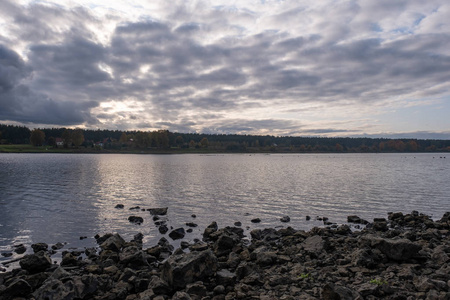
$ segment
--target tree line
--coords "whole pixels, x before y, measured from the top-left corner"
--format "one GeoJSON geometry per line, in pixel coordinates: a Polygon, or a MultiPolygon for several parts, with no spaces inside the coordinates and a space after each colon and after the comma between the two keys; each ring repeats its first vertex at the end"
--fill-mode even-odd
{"type": "Polygon", "coordinates": [[[450,151],[450,140],[420,139],[356,138],[308,137],[278,136],[270,136],[227,134],[177,133],[166,130],[146,131],[94,130],[86,129],[54,128],[40,128],[31,130],[24,126],[6,125],[0,124],[0,144],[31,144],[35,146],[43,146],[73,148],[89,148],[119,150],[134,149],[148,150],[155,149],[181,149],[206,148],[213,151],[238,152],[256,152],[260,151],[269,152],[445,152],[450,151]]]}

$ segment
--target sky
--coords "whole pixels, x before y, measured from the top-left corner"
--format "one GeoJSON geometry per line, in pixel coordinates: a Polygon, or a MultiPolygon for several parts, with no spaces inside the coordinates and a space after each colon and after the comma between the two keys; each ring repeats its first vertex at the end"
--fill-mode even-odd
{"type": "Polygon", "coordinates": [[[370,137],[450,139],[450,2],[443,0],[282,1],[278,0],[177,1],[117,0],[112,1],[72,0],[37,1],[1,0],[0,5],[0,123],[26,126],[32,128],[64,127],[93,129],[146,130],[166,129],[176,132],[192,132],[218,134],[247,134],[287,136],[370,137]]]}

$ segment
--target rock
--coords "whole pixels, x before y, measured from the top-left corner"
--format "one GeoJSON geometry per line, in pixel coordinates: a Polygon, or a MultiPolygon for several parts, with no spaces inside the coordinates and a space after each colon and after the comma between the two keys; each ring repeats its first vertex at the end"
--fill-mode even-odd
{"type": "Polygon", "coordinates": [[[76,255],[75,257],[72,253],[68,252],[63,255],[62,260],[60,264],[62,266],[75,266],[78,264],[78,260],[76,255]]]}
{"type": "Polygon", "coordinates": [[[44,243],[34,243],[36,244],[32,244],[31,247],[32,248],[34,253],[36,253],[40,251],[47,251],[48,249],[48,244],[44,243]]]}
{"type": "Polygon", "coordinates": [[[119,262],[125,265],[138,266],[142,266],[147,264],[145,259],[144,258],[143,253],[138,247],[134,246],[130,246],[125,248],[121,251],[119,255],[119,262]]]}
{"type": "Polygon", "coordinates": [[[25,255],[20,261],[19,263],[22,269],[29,271],[31,273],[35,273],[39,272],[44,271],[51,266],[51,260],[47,253],[44,251],[40,251],[40,252],[33,254],[29,255],[25,255]]]}
{"type": "Polygon", "coordinates": [[[109,250],[117,252],[119,252],[121,249],[125,244],[125,242],[120,235],[116,233],[116,234],[110,236],[100,245],[101,249],[105,250],[109,250]]]}
{"type": "Polygon", "coordinates": [[[137,206],[129,208],[129,210],[140,210],[141,209],[140,206],[137,206]]]}
{"type": "Polygon", "coordinates": [[[224,234],[219,237],[219,238],[216,242],[214,248],[216,252],[224,251],[232,249],[235,244],[234,239],[231,237],[227,235],[224,234]]]}
{"type": "Polygon", "coordinates": [[[166,215],[168,210],[168,207],[163,207],[165,208],[153,208],[149,209],[151,215],[166,215]]]}
{"type": "Polygon", "coordinates": [[[261,219],[259,218],[255,218],[250,221],[253,223],[260,223],[261,221],[261,219]]]}
{"type": "Polygon", "coordinates": [[[311,217],[310,216],[306,216],[306,221],[312,220],[311,219],[311,217]]]}
{"type": "Polygon", "coordinates": [[[59,280],[55,279],[51,279],[46,281],[42,286],[33,293],[33,296],[37,299],[63,299],[67,300],[76,299],[87,299],[91,295],[98,290],[99,283],[97,279],[94,275],[88,274],[90,275],[76,276],[63,282],[59,280]]]}
{"type": "Polygon", "coordinates": [[[325,246],[325,243],[321,236],[316,235],[309,237],[303,241],[302,245],[305,250],[311,252],[319,252],[323,250],[325,246]]]}
{"type": "Polygon", "coordinates": [[[10,257],[14,254],[11,252],[3,252],[2,251],[1,256],[6,257],[10,257]]]}
{"type": "Polygon", "coordinates": [[[169,237],[173,239],[174,240],[180,239],[184,238],[185,234],[185,232],[184,228],[178,228],[176,229],[175,229],[169,233],[169,237]]]}
{"type": "Polygon", "coordinates": [[[129,222],[138,224],[138,225],[142,224],[144,220],[143,219],[142,217],[136,216],[129,216],[128,218],[129,222]]]}
{"type": "Polygon", "coordinates": [[[368,242],[370,247],[378,249],[390,259],[398,261],[402,261],[407,260],[411,258],[419,256],[419,251],[423,248],[418,244],[414,243],[409,240],[405,239],[386,239],[369,235],[363,239],[368,242]]]}
{"type": "Polygon", "coordinates": [[[166,281],[162,280],[160,277],[156,276],[152,276],[149,283],[148,288],[148,289],[152,289],[154,293],[158,295],[167,294],[170,292],[170,289],[166,281]]]}
{"type": "Polygon", "coordinates": [[[124,207],[124,205],[122,204],[118,204],[114,207],[117,209],[123,209],[124,207]]]}
{"type": "Polygon", "coordinates": [[[186,225],[186,226],[191,227],[196,227],[199,226],[195,223],[191,222],[187,222],[186,225]]]}
{"type": "Polygon", "coordinates": [[[226,269],[222,269],[222,270],[217,271],[216,276],[216,280],[217,284],[225,286],[233,285],[236,279],[236,274],[226,269]]]}
{"type": "Polygon", "coordinates": [[[22,254],[25,253],[27,248],[22,244],[18,244],[20,245],[14,245],[14,252],[18,254],[22,254]]]}
{"type": "Polygon", "coordinates": [[[362,219],[359,217],[355,215],[352,215],[347,217],[347,222],[350,223],[355,223],[359,224],[362,223],[362,219]]]}
{"type": "Polygon", "coordinates": [[[238,221],[236,222],[234,222],[234,226],[238,226],[238,227],[242,226],[242,223],[238,221]]]}
{"type": "Polygon", "coordinates": [[[171,256],[163,265],[162,269],[161,278],[166,281],[169,285],[175,289],[182,289],[188,284],[200,280],[206,279],[215,273],[218,265],[217,260],[212,251],[208,249],[204,251],[187,253],[182,255],[171,256]]]}
{"type": "Polygon", "coordinates": [[[12,299],[18,297],[25,297],[27,296],[32,292],[32,288],[28,282],[23,279],[16,279],[11,283],[6,287],[6,288],[1,294],[0,299],[12,299]]]}
{"type": "Polygon", "coordinates": [[[203,235],[203,236],[205,240],[209,239],[210,235],[218,230],[218,226],[216,221],[213,222],[205,228],[203,235]]]}
{"type": "Polygon", "coordinates": [[[189,294],[188,294],[185,292],[178,291],[173,295],[172,300],[192,300],[192,299],[189,294]]]}
{"type": "Polygon", "coordinates": [[[63,248],[64,246],[64,244],[59,242],[55,244],[50,247],[54,250],[58,250],[63,248]]]}
{"type": "Polygon", "coordinates": [[[207,292],[207,290],[203,283],[204,282],[199,281],[191,284],[187,284],[186,288],[186,292],[195,298],[199,297],[198,298],[200,299],[206,296],[207,292]]]}
{"type": "Polygon", "coordinates": [[[285,223],[290,222],[290,217],[288,216],[283,216],[281,219],[280,217],[280,221],[285,223]]]}
{"type": "Polygon", "coordinates": [[[167,225],[162,225],[158,227],[158,231],[162,234],[164,234],[168,232],[169,231],[169,227],[168,229],[167,225]]]}

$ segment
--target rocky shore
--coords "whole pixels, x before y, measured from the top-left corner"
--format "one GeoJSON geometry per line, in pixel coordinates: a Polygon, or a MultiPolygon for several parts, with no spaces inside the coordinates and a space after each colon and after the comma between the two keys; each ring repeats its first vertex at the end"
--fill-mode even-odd
{"type": "MultiPolygon", "coordinates": [[[[20,268],[0,274],[0,299],[124,299],[128,300],[197,299],[329,299],[450,299],[450,212],[445,213],[440,220],[434,221],[429,217],[415,211],[409,214],[389,213],[387,218],[378,218],[369,223],[356,216],[348,216],[349,224],[337,225],[324,222],[326,226],[305,231],[291,228],[255,230],[250,232],[251,240],[244,238],[244,230],[238,226],[221,228],[214,222],[204,230],[203,239],[190,243],[183,241],[184,227],[165,233],[156,246],[144,249],[142,245],[143,235],[138,233],[131,241],[126,242],[116,233],[96,237],[99,248],[90,248],[83,251],[63,251],[60,264],[52,263],[50,256],[52,249],[43,243],[31,245],[35,254],[25,255],[20,261],[20,268]],[[181,239],[180,248],[174,249],[170,240],[181,239]],[[363,224],[359,230],[354,230],[350,223],[363,224]]],[[[289,222],[289,218],[284,218],[283,223],[289,222]]]]}

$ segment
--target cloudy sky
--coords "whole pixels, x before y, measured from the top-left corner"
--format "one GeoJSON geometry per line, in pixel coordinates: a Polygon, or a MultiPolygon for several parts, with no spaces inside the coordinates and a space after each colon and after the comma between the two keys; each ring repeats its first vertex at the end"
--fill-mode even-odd
{"type": "Polygon", "coordinates": [[[180,132],[227,133],[309,136],[378,136],[393,137],[450,138],[450,2],[443,0],[280,1],[264,0],[215,1],[117,0],[112,1],[66,0],[30,1],[0,0],[0,124],[24,124],[29,127],[77,127],[97,129],[144,130],[167,129],[180,132]]]}

